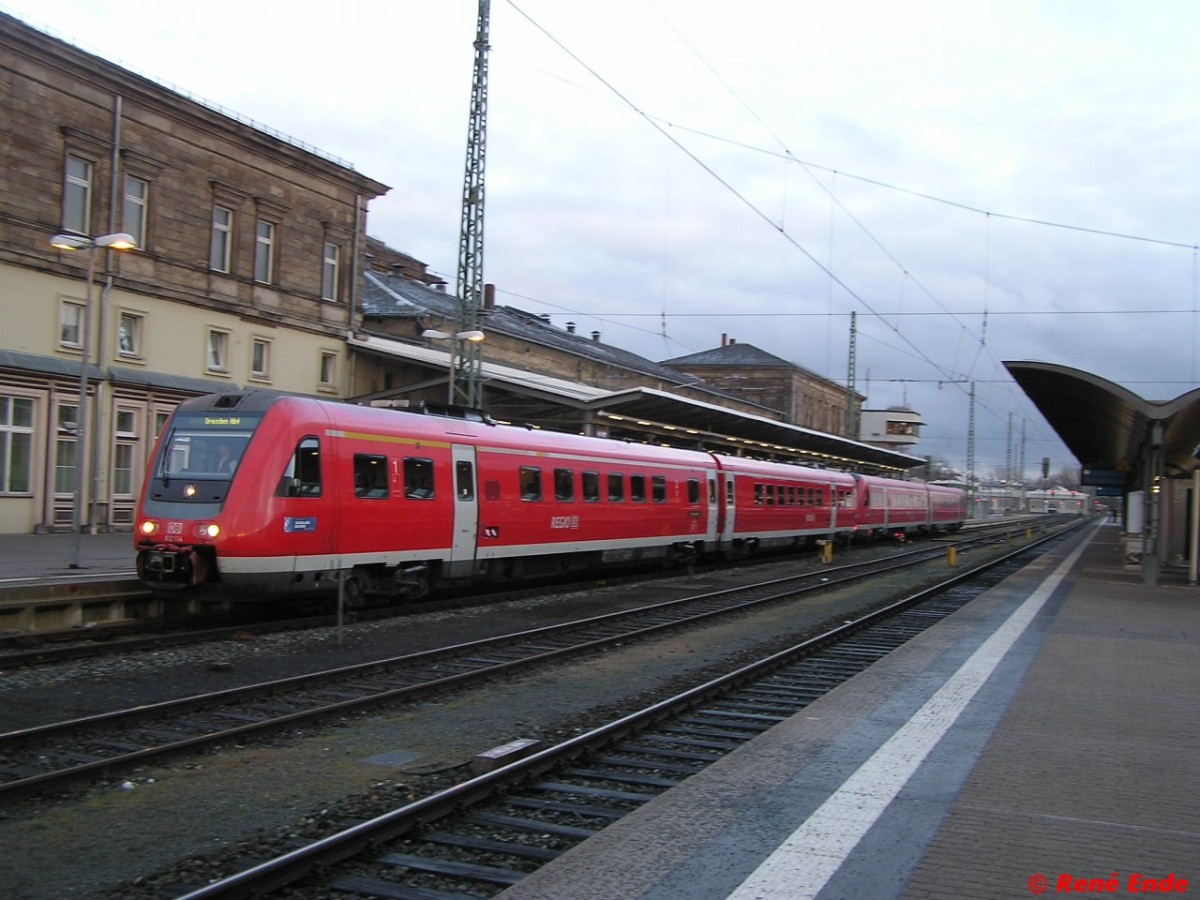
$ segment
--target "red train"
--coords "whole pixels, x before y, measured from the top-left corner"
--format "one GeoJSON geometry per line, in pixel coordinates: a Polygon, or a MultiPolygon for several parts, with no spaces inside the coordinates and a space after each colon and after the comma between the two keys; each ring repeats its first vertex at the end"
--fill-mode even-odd
{"type": "Polygon", "coordinates": [[[250,391],[197,398],[180,404],[158,441],[144,484],[135,529],[138,574],[150,587],[163,590],[217,585],[252,599],[334,591],[343,572],[348,595],[418,596],[441,583],[510,579],[654,559],[686,561],[704,553],[735,557],[769,546],[802,545],[832,537],[958,529],[966,517],[966,497],[960,490],[847,473],[393,410],[250,391]]]}

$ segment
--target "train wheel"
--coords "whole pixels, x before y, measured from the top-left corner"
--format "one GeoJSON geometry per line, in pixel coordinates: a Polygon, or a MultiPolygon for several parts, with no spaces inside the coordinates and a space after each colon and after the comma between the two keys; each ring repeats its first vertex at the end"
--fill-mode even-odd
{"type": "Polygon", "coordinates": [[[362,609],[366,603],[366,593],[364,581],[360,576],[351,575],[346,578],[343,586],[345,606],[350,609],[362,609]]]}

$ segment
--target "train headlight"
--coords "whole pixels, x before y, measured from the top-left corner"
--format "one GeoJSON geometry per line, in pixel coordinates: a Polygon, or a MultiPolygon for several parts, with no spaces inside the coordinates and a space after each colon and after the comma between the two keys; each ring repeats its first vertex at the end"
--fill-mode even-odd
{"type": "Polygon", "coordinates": [[[197,526],[197,532],[200,537],[211,540],[217,538],[220,534],[221,530],[219,525],[215,523],[203,523],[197,526]]]}
{"type": "Polygon", "coordinates": [[[155,534],[159,531],[159,524],[157,521],[148,519],[141,522],[138,529],[141,534],[145,536],[151,536],[155,534]]]}
{"type": "Polygon", "coordinates": [[[195,496],[198,490],[197,486],[194,484],[187,484],[183,490],[183,495],[187,498],[191,498],[195,496]]]}

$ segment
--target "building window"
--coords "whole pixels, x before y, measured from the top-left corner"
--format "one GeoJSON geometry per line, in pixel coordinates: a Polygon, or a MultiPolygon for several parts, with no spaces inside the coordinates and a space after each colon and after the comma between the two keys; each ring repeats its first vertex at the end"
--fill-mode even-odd
{"type": "Polygon", "coordinates": [[[147,221],[150,184],[147,180],[131,176],[126,176],[123,210],[123,230],[134,238],[138,249],[144,249],[146,245],[147,221]]]}
{"type": "Polygon", "coordinates": [[[339,285],[339,270],[340,248],[337,244],[327,242],[324,246],[324,252],[322,274],[322,299],[336,301],[340,299],[338,291],[339,285]]]}
{"type": "Polygon", "coordinates": [[[257,282],[268,284],[273,283],[273,272],[275,233],[276,227],[274,223],[259,218],[256,227],[255,260],[254,278],[257,282]]]}
{"type": "Polygon", "coordinates": [[[119,317],[117,338],[118,342],[118,355],[125,357],[142,357],[142,334],[143,316],[134,313],[122,312],[119,317]]]}
{"type": "Polygon", "coordinates": [[[118,408],[115,420],[116,444],[114,448],[112,468],[112,490],[114,495],[129,497],[134,494],[134,463],[137,440],[137,427],[138,415],[136,410],[127,408],[118,408]]]}
{"type": "Polygon", "coordinates": [[[0,395],[0,493],[27,493],[31,490],[32,476],[33,419],[34,399],[0,395]]]}
{"type": "Polygon", "coordinates": [[[206,366],[209,371],[216,371],[223,372],[227,370],[227,355],[228,333],[210,328],[207,337],[207,347],[206,366]]]}
{"type": "Polygon", "coordinates": [[[63,227],[65,231],[86,235],[90,234],[90,217],[93,174],[93,164],[79,157],[68,154],[66,161],[63,209],[63,227]]]}
{"type": "Polygon", "coordinates": [[[213,210],[212,233],[212,241],[210,255],[210,268],[218,272],[227,273],[231,272],[233,237],[234,213],[231,209],[216,205],[213,210]]]}
{"type": "Polygon", "coordinates": [[[337,353],[325,351],[321,355],[320,361],[319,380],[320,387],[332,388],[335,384],[336,374],[337,353]]]}
{"type": "Polygon", "coordinates": [[[251,357],[251,377],[262,380],[270,379],[270,342],[264,339],[256,339],[252,340],[251,357]]]}
{"type": "Polygon", "coordinates": [[[61,347],[77,350],[82,348],[83,338],[84,308],[81,304],[65,301],[60,305],[59,342],[61,347]]]}
{"type": "Polygon", "coordinates": [[[75,451],[78,431],[79,409],[77,404],[60,403],[57,410],[57,429],[55,463],[55,492],[61,494],[71,493],[74,489],[75,451]]]}

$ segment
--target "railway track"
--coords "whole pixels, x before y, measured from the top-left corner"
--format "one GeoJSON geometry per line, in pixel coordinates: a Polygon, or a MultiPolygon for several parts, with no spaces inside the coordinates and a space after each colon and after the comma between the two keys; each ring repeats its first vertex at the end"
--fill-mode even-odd
{"type": "MultiPolygon", "coordinates": [[[[872,559],[739,588],[685,598],[638,609],[387,659],[0,734],[0,799],[60,788],[74,780],[111,772],[231,740],[237,740],[377,706],[414,700],[550,661],[674,629],[688,627],[713,618],[881,574],[881,562],[872,559]]],[[[946,547],[924,546],[892,558],[885,572],[945,558],[946,547]]],[[[1002,539],[990,534],[974,540],[992,543],[1002,539]]]]}
{"type": "MultiPolygon", "coordinates": [[[[88,621],[85,625],[62,628],[0,631],[0,671],[28,666],[81,660],[118,653],[151,650],[215,641],[248,634],[261,635],[290,630],[335,626],[337,614],[294,615],[238,609],[215,612],[211,610],[190,610],[184,616],[168,615],[162,601],[146,602],[150,594],[138,583],[130,581],[124,590],[106,595],[104,602],[135,610],[131,617],[88,621]]],[[[403,615],[456,609],[475,604],[481,605],[531,593],[530,587],[507,591],[457,595],[402,607],[371,608],[354,612],[355,622],[403,615]]],[[[953,540],[961,541],[963,536],[1010,535],[1028,527],[1044,528],[1055,523],[1045,516],[1033,521],[982,522],[969,525],[953,540]]],[[[26,600],[30,608],[60,609],[64,601],[58,596],[26,600]]],[[[634,583],[646,579],[644,574],[624,576],[634,583]]],[[[25,613],[32,622],[39,618],[35,612],[25,613]]],[[[610,583],[623,576],[606,578],[610,583]]]]}
{"type": "MultiPolygon", "coordinates": [[[[254,866],[184,894],[182,900],[258,896],[286,886],[290,898],[347,894],[386,898],[465,898],[494,896],[569,849],[798,711],[958,609],[1024,564],[1017,559],[1034,548],[1027,546],[935,585],[812,639],[528,757],[254,866]]],[[[1054,534],[1039,541],[1037,547],[1057,538],[1054,534]]]]}

